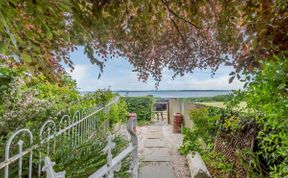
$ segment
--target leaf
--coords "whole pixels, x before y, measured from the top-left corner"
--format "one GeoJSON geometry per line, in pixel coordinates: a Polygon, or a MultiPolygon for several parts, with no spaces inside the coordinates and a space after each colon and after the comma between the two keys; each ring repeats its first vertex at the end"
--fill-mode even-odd
{"type": "Polygon", "coordinates": [[[32,58],[31,57],[27,52],[23,52],[21,55],[22,60],[26,63],[28,63],[32,62],[32,58]]]}
{"type": "Polygon", "coordinates": [[[284,83],[280,84],[278,88],[281,89],[283,89],[287,86],[285,85],[287,84],[284,83]]]}
{"type": "Polygon", "coordinates": [[[6,50],[7,50],[9,45],[7,44],[9,43],[6,43],[0,42],[0,53],[5,54],[6,50]]]}
{"type": "Polygon", "coordinates": [[[230,74],[229,72],[229,76],[235,75],[235,72],[231,72],[230,74]]]}
{"type": "Polygon", "coordinates": [[[254,38],[252,42],[252,48],[255,49],[256,48],[258,43],[256,38],[254,38]]]}
{"type": "Polygon", "coordinates": [[[48,40],[51,40],[53,38],[53,34],[52,34],[51,30],[47,25],[43,24],[43,28],[46,36],[48,40]]]}
{"type": "Polygon", "coordinates": [[[7,23],[6,22],[6,21],[4,17],[1,13],[0,11],[0,21],[4,26],[8,35],[9,35],[11,41],[15,48],[19,48],[17,46],[17,42],[14,36],[10,31],[10,29],[7,23]]]}
{"type": "Polygon", "coordinates": [[[229,78],[229,84],[232,83],[235,77],[236,76],[233,76],[229,78]]]}

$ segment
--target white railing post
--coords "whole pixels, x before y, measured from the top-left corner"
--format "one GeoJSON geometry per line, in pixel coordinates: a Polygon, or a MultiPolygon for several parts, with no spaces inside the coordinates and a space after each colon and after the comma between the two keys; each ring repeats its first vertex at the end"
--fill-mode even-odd
{"type": "Polygon", "coordinates": [[[61,172],[58,172],[58,173],[54,171],[53,167],[55,164],[55,162],[52,162],[49,157],[45,157],[44,162],[45,163],[43,167],[42,166],[42,171],[45,172],[46,172],[46,178],[65,178],[65,171],[61,172]]]}
{"type": "Polygon", "coordinates": [[[5,158],[4,162],[1,162],[0,165],[0,169],[4,167],[4,178],[9,178],[9,165],[15,161],[18,160],[18,176],[21,177],[22,175],[22,166],[23,168],[22,158],[24,155],[29,153],[29,167],[28,172],[29,170],[28,177],[29,178],[33,177],[32,176],[32,149],[27,150],[23,151],[23,146],[24,142],[21,140],[20,140],[17,142],[18,146],[18,154],[14,155],[15,156],[10,157],[10,149],[13,139],[17,136],[21,134],[27,134],[25,135],[29,136],[30,146],[32,147],[33,140],[33,136],[31,131],[27,129],[21,129],[16,132],[8,139],[5,149],[5,158]]]}
{"type": "Polygon", "coordinates": [[[136,133],[137,115],[134,113],[130,113],[128,118],[127,129],[127,130],[131,136],[131,142],[127,148],[125,149],[120,153],[113,158],[111,151],[116,145],[112,141],[112,136],[109,134],[107,138],[108,144],[107,142],[107,146],[104,149],[105,153],[107,153],[107,163],[95,172],[88,177],[90,178],[113,178],[114,176],[114,172],[118,172],[121,168],[121,161],[122,161],[131,154],[132,155],[132,159],[131,164],[129,170],[128,170],[132,177],[134,178],[138,178],[138,169],[139,165],[138,150],[138,139],[136,133]]]}
{"type": "Polygon", "coordinates": [[[137,116],[136,114],[135,114],[130,117],[129,117],[128,121],[127,128],[128,131],[131,136],[131,140],[133,148],[132,153],[132,159],[130,167],[131,176],[134,178],[138,178],[139,159],[138,156],[138,138],[136,134],[137,116]]]}
{"type": "MultiPolygon", "coordinates": [[[[18,170],[18,174],[19,178],[22,178],[22,172],[23,166],[22,168],[23,164],[23,157],[22,156],[19,158],[18,162],[19,160],[19,165],[17,166],[19,166],[18,170]]],[[[25,143],[21,140],[20,139],[17,143],[19,152],[18,152],[21,156],[23,154],[23,143],[25,143]]]]}
{"type": "MultiPolygon", "coordinates": [[[[112,149],[115,148],[116,144],[112,141],[112,136],[110,133],[107,138],[107,144],[105,148],[104,149],[104,153],[108,154],[107,155],[107,161],[106,166],[107,164],[108,170],[109,170],[109,169],[112,165],[113,156],[112,153],[112,149]]],[[[114,172],[112,168],[110,171],[107,172],[106,176],[108,177],[106,178],[113,178],[114,176],[114,172]]]]}

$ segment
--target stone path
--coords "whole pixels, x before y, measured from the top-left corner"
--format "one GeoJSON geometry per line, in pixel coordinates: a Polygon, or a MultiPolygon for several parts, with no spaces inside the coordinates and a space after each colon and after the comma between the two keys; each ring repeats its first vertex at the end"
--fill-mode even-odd
{"type": "Polygon", "coordinates": [[[140,142],[142,142],[140,152],[143,152],[140,154],[141,164],[140,162],[139,178],[190,178],[188,169],[186,166],[186,159],[177,153],[177,149],[182,140],[181,134],[173,134],[170,128],[171,126],[167,125],[166,123],[161,121],[157,121],[157,122],[149,126],[145,126],[145,129],[140,131],[142,137],[140,142]],[[181,162],[179,165],[178,161],[181,162]]]}

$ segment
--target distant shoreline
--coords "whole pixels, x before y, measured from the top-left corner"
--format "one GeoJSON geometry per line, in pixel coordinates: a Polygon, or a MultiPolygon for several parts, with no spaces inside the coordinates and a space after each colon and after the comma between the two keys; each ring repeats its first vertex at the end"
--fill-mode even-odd
{"type": "MultiPolygon", "coordinates": [[[[112,92],[229,92],[234,90],[112,90],[112,92]]],[[[90,92],[94,92],[92,91],[79,91],[82,92],[86,92],[84,93],[88,92],[86,93],[90,92]]]]}
{"type": "MultiPolygon", "coordinates": [[[[227,95],[231,93],[233,91],[231,90],[157,90],[141,90],[143,91],[138,90],[134,91],[124,90],[120,90],[116,91],[116,90],[111,92],[116,93],[117,93],[122,96],[138,97],[145,96],[153,95],[154,97],[165,98],[182,98],[201,97],[211,97],[221,95],[227,95]]],[[[92,92],[79,92],[83,94],[90,93],[92,92]]]]}

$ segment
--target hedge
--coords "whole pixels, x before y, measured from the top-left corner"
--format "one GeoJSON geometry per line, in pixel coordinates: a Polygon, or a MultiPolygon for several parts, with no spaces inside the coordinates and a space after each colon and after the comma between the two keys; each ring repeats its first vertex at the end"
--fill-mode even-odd
{"type": "Polygon", "coordinates": [[[128,112],[133,112],[137,113],[138,117],[138,120],[149,120],[151,119],[152,111],[152,107],[154,103],[154,98],[150,96],[146,96],[144,97],[123,97],[124,101],[126,101],[128,109],[127,108],[128,112]]]}

